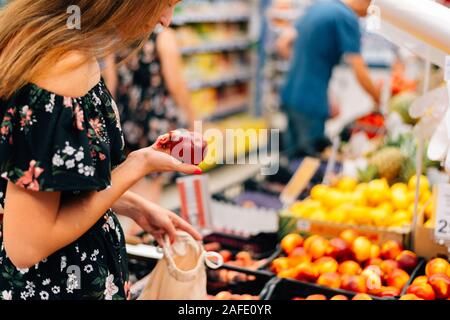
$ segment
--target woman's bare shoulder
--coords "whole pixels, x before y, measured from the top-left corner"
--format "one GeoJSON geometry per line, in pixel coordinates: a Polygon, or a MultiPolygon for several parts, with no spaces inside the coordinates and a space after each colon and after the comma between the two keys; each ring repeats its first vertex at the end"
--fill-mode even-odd
{"type": "Polygon", "coordinates": [[[82,53],[77,51],[72,51],[65,55],[53,64],[48,66],[44,73],[31,80],[31,82],[44,89],[62,96],[73,97],[79,97],[83,96],[91,90],[100,81],[101,73],[99,65],[96,59],[88,57],[82,53]]]}

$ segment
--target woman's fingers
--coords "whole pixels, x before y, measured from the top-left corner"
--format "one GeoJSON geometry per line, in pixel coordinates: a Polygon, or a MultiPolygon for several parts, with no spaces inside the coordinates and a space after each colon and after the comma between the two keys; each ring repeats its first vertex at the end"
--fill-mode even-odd
{"type": "Polygon", "coordinates": [[[178,229],[182,230],[188,233],[195,239],[199,241],[201,241],[203,237],[202,236],[194,227],[178,216],[176,214],[172,213],[172,215],[171,215],[175,225],[178,229]]]}
{"type": "Polygon", "coordinates": [[[198,175],[203,173],[202,169],[200,167],[190,164],[185,164],[181,162],[180,162],[176,164],[174,170],[178,172],[183,173],[187,175],[194,175],[192,174],[198,175]]]}

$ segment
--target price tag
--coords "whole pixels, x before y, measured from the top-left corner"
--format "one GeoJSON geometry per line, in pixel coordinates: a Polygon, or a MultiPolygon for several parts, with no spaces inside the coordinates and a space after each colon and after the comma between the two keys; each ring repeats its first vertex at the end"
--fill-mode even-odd
{"type": "Polygon", "coordinates": [[[306,232],[310,231],[311,227],[311,222],[310,222],[306,220],[299,220],[297,223],[297,227],[298,231],[302,231],[306,232]]]}
{"type": "Polygon", "coordinates": [[[437,188],[437,194],[436,215],[436,219],[435,238],[438,240],[450,241],[450,184],[439,184],[437,188]]]}

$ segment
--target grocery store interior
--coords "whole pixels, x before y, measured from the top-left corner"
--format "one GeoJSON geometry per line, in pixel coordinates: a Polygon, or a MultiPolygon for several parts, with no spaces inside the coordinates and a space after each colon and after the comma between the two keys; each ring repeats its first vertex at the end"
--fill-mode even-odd
{"type": "MultiPolygon", "coordinates": [[[[146,176],[128,189],[140,197],[178,215],[203,236],[201,246],[188,233],[179,233],[176,243],[161,248],[152,223],[139,224],[139,219],[119,215],[117,220],[105,216],[104,229],[118,230],[115,224],[120,221],[125,239],[127,260],[129,276],[124,285],[112,276],[112,270],[96,270],[96,254],[89,245],[81,258],[79,276],[89,279],[92,270],[98,272],[99,298],[119,299],[125,285],[125,298],[153,300],[450,300],[450,74],[450,0],[183,0],[176,4],[170,26],[159,25],[140,51],[118,63],[120,52],[101,61],[103,79],[117,105],[127,151],[132,152],[161,142],[161,135],[170,131],[169,140],[179,134],[182,140],[193,136],[182,128],[203,134],[202,161],[191,161],[202,169],[202,174],[165,173],[146,176]]],[[[38,271],[8,271],[0,259],[0,299],[17,298],[41,299],[58,298],[59,286],[46,285],[38,271]]],[[[1,135],[8,136],[8,114],[0,110],[1,135]]],[[[69,166],[67,159],[55,154],[52,167],[69,166]]],[[[30,179],[38,179],[40,174],[34,171],[30,179]]],[[[0,202],[5,191],[0,183],[0,202]]],[[[189,162],[190,158],[181,156],[180,161],[189,162]]],[[[7,161],[0,157],[0,169],[7,161]]],[[[7,171],[5,178],[14,181],[7,171]]]]}

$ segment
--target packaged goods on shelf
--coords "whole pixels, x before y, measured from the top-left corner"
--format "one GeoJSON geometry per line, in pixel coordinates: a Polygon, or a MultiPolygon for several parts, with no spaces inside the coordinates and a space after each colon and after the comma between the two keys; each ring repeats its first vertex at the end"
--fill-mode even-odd
{"type": "Polygon", "coordinates": [[[248,1],[238,0],[227,1],[221,0],[210,1],[200,0],[187,0],[179,4],[176,8],[173,23],[175,25],[181,25],[189,23],[203,22],[238,21],[244,21],[248,20],[251,13],[251,5],[248,1]]]}

